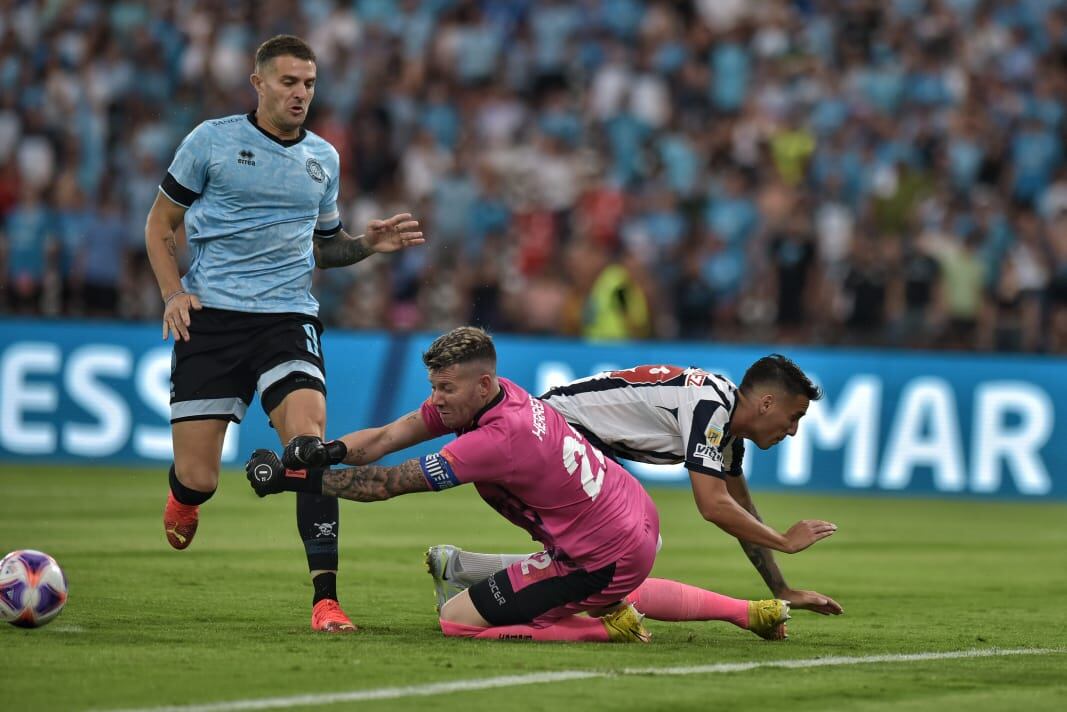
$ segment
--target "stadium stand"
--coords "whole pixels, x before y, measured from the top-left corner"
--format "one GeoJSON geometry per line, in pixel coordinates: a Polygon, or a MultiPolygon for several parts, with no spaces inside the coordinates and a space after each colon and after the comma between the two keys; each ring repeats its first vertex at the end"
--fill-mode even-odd
{"type": "Polygon", "coordinates": [[[680,2],[521,0],[325,0],[61,2],[15,0],[0,6],[0,313],[154,320],[162,308],[143,248],[144,220],[175,146],[200,120],[252,110],[251,57],[258,42],[281,31],[305,36],[319,54],[319,86],[308,125],[342,153],[344,222],[357,229],[370,217],[406,210],[418,214],[433,246],[317,276],[324,322],[344,328],[442,331],[464,322],[503,332],[574,335],[600,339],[641,338],[884,346],[1067,353],[1067,3],[1053,0],[795,0],[791,2],[700,0],[680,2]]]}

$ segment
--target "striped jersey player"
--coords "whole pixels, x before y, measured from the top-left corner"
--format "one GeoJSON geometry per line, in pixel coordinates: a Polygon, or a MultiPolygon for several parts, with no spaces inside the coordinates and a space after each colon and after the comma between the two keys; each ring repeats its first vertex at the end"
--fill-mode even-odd
{"type": "Polygon", "coordinates": [[[685,368],[669,365],[643,365],[628,369],[605,372],[551,389],[541,397],[602,449],[616,457],[652,464],[685,464],[690,471],[721,478],[726,475],[741,476],[744,448],[743,440],[731,433],[730,422],[738,402],[738,388],[726,378],[694,367],[685,368]]]}

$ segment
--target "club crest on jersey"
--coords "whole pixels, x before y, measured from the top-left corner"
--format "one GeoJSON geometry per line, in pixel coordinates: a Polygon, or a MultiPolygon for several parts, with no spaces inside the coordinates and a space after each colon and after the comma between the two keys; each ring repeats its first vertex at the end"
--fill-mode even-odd
{"type": "Polygon", "coordinates": [[[708,446],[714,447],[718,447],[722,444],[723,430],[719,427],[711,424],[710,423],[705,432],[706,441],[708,446]]]}
{"type": "Polygon", "coordinates": [[[309,158],[306,163],[306,169],[308,174],[315,182],[322,183],[325,178],[325,173],[320,163],[315,158],[309,158]]]}

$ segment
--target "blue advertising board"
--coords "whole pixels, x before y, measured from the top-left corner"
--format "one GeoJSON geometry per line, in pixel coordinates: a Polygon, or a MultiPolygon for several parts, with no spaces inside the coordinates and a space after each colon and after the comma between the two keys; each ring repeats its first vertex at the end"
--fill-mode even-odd
{"type": "MultiPolygon", "coordinates": [[[[1067,360],[1057,357],[1005,356],[884,351],[833,350],[789,347],[786,352],[825,389],[824,399],[813,403],[796,436],[765,452],[749,445],[744,468],[755,488],[1067,499],[1067,425],[1057,415],[1067,401],[1067,360]]],[[[85,460],[121,463],[166,462],[171,456],[168,423],[170,345],[161,342],[155,325],[51,321],[0,320],[0,460],[85,460]]],[[[328,432],[332,435],[384,423],[418,407],[430,392],[420,357],[433,335],[328,332],[323,341],[328,371],[328,432]]],[[[499,372],[536,394],[556,384],[607,369],[659,363],[699,366],[739,381],[749,363],[774,349],[686,343],[593,344],[548,338],[498,336],[499,372]]],[[[260,409],[254,407],[240,426],[230,426],[223,462],[237,465],[253,448],[276,445],[277,439],[260,409]]],[[[633,465],[631,471],[648,482],[687,483],[682,468],[633,465]]],[[[389,459],[433,449],[435,442],[389,459]]]]}
{"type": "MultiPolygon", "coordinates": [[[[26,459],[120,463],[170,462],[172,455],[169,425],[169,403],[172,344],[160,341],[160,329],[154,325],[83,322],[0,320],[0,460],[26,459]]],[[[349,429],[370,424],[378,387],[390,358],[391,340],[386,334],[332,334],[322,342],[328,382],[328,426],[349,429]]],[[[240,426],[229,426],[222,459],[227,464],[241,463],[254,448],[276,446],[278,439],[256,401],[240,426]]]]}

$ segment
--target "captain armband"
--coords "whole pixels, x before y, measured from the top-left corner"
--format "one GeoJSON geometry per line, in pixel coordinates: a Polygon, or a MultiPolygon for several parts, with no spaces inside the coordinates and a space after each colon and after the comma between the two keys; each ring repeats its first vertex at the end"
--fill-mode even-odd
{"type": "Polygon", "coordinates": [[[436,491],[447,489],[461,484],[447,459],[440,453],[432,453],[420,457],[419,462],[423,474],[432,489],[436,491]]]}

